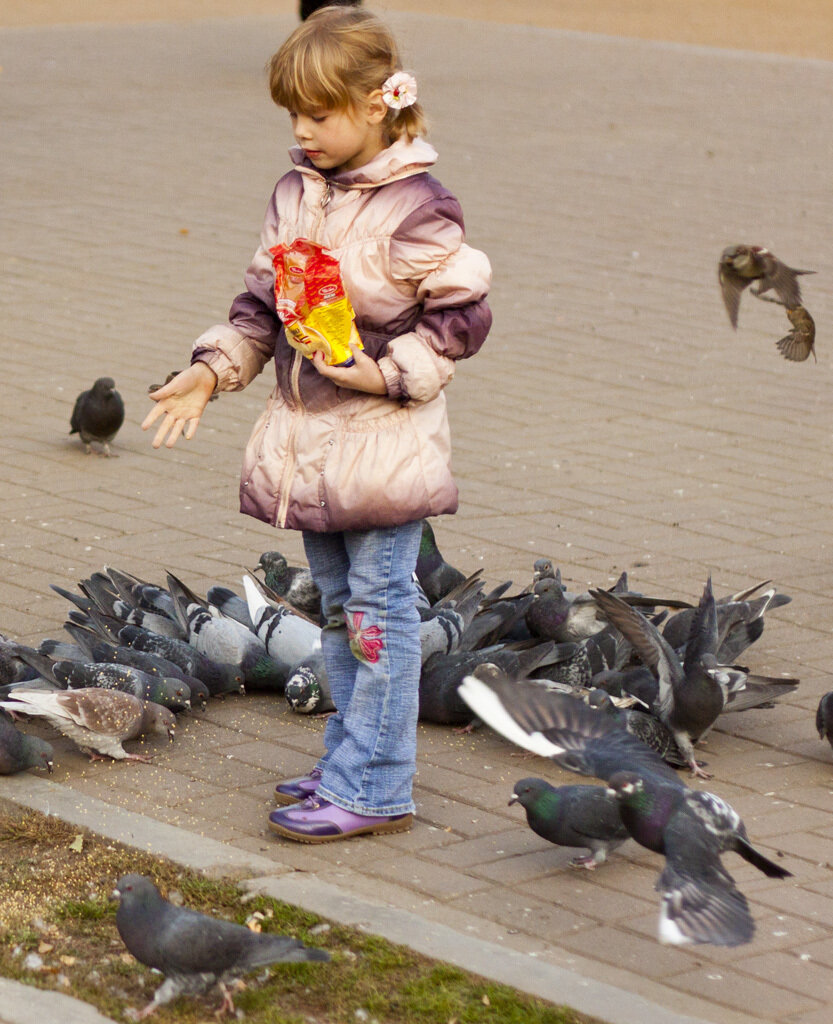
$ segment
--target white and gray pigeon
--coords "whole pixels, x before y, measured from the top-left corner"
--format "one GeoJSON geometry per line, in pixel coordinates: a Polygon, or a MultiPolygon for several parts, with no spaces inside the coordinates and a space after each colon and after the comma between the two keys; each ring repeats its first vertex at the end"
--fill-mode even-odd
{"type": "Polygon", "coordinates": [[[81,690],[55,692],[14,690],[9,699],[0,701],[0,706],[14,714],[44,718],[60,732],[72,740],[95,761],[107,757],[119,760],[150,761],[149,755],[131,754],[124,750],[122,743],[150,733],[161,733],[173,740],[176,720],[172,712],[162,706],[116,690],[90,688],[81,690]]]}
{"type": "Polygon", "coordinates": [[[542,778],[528,777],[516,782],[508,804],[520,803],[524,807],[528,825],[536,834],[558,846],[589,849],[591,854],[574,857],[570,863],[574,866],[592,869],[605,862],[608,854],[626,841],[629,834],[622,821],[616,801],[611,798],[604,786],[584,785],[554,786],[542,778]]]}
{"type": "Polygon", "coordinates": [[[254,577],[247,575],[243,577],[244,592],[255,635],[263,645],[270,658],[278,665],[284,685],[294,666],[320,649],[321,641],[321,627],[285,603],[275,607],[264,594],[260,584],[254,577]]]}
{"type": "Polygon", "coordinates": [[[507,678],[484,669],[465,679],[459,690],[462,697],[482,720],[517,745],[553,760],[563,768],[607,781],[609,794],[619,801],[621,818],[630,836],[643,846],[666,857],[658,882],[661,898],[659,941],[679,945],[699,942],[731,947],[752,940],[755,926],[746,899],[720,861],[721,854],[732,850],[770,878],[790,877],[790,873],[752,847],[740,817],[725,801],[713,794],[689,789],[658,755],[611,720],[569,695],[546,693],[536,684],[507,678]]]}
{"type": "Polygon", "coordinates": [[[257,932],[234,922],[216,918],[188,908],[176,906],[165,900],[149,877],[129,873],[118,880],[112,894],[119,902],[116,917],[117,930],[129,952],[140,962],[164,975],[165,981],[156,991],[151,1002],[135,1015],[140,1021],[179,996],[199,996],[217,985],[223,994],[223,1001],[215,1016],[236,1012],[227,984],[251,970],[276,963],[312,961],[325,962],[331,958],[325,950],[305,946],[300,940],[266,932],[257,932]]]}
{"type": "Polygon", "coordinates": [[[91,446],[94,442],[101,445],[105,456],[111,456],[110,443],[124,422],[125,414],[124,403],[111,377],[99,377],[91,388],[80,393],[76,398],[70,420],[70,434],[78,433],[84,444],[87,455],[91,452],[91,446]]]}
{"type": "Polygon", "coordinates": [[[176,577],[168,571],[167,576],[168,589],[174,599],[178,622],[186,633],[187,639],[198,651],[217,662],[239,667],[246,687],[263,690],[283,691],[286,680],[286,673],[270,654],[263,639],[235,619],[212,614],[207,604],[198,597],[176,577]]]}

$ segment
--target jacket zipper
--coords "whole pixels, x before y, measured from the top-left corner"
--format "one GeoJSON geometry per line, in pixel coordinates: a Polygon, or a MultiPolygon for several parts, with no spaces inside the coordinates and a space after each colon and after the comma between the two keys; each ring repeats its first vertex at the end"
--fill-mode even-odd
{"type": "MultiPolygon", "coordinates": [[[[276,526],[285,527],[288,511],[290,492],[290,484],[295,468],[295,439],[297,432],[297,419],[295,419],[288,441],[289,454],[280,485],[281,498],[276,519],[276,526]]],[[[319,204],[319,210],[313,224],[311,241],[317,241],[321,231],[327,208],[333,196],[332,186],[326,179],[322,179],[324,187],[319,204]]],[[[299,411],[303,415],[305,409],[300,395],[299,382],[300,371],[304,357],[299,351],[295,351],[290,374],[290,388],[299,411]]]]}

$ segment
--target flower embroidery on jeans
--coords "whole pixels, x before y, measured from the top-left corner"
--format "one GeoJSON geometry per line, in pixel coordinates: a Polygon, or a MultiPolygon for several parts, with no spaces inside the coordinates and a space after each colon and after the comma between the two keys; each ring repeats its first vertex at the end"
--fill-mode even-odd
{"type": "Polygon", "coordinates": [[[346,617],[350,649],[358,660],[375,663],[379,660],[379,652],[384,646],[382,629],[376,625],[362,628],[362,623],[365,613],[361,612],[347,613],[346,617]]]}

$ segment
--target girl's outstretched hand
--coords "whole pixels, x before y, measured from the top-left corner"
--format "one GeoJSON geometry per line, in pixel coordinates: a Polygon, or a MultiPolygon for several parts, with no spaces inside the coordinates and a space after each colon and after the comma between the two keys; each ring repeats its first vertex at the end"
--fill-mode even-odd
{"type": "Polygon", "coordinates": [[[373,394],[383,395],[388,392],[384,377],[376,362],[363,351],[356,342],[350,342],[350,349],[355,362],[349,366],[328,366],[323,352],[315,352],[312,360],[315,367],[321,375],[329,378],[340,386],[373,394]]]}
{"type": "Polygon", "coordinates": [[[150,428],[154,422],[164,415],[152,442],[154,448],[160,447],[164,441],[167,447],[172,448],[182,433],[187,440],[192,440],[203,412],[216,386],[217,376],[205,362],[197,361],[149,396],[156,403],[141,424],[143,430],[150,428]]]}

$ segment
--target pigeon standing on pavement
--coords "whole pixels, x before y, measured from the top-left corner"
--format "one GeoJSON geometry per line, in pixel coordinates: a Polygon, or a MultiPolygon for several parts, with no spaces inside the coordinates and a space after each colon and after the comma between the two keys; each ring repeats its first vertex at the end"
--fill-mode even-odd
{"type": "Polygon", "coordinates": [[[53,769],[53,750],[50,744],[39,737],[28,735],[16,729],[6,712],[0,710],[0,775],[7,775],[19,772],[31,767],[45,767],[50,774],[53,769]]]}
{"type": "Polygon", "coordinates": [[[608,783],[609,795],[619,800],[621,819],[632,839],[665,857],[666,862],[657,884],[662,893],[659,941],[673,944],[706,943],[731,947],[751,940],[755,930],[747,901],[719,860],[722,853],[732,850],[769,877],[782,878],[792,875],[751,846],[742,822],[735,810],[714,794],[689,789],[672,769],[654,752],[606,716],[597,713],[572,696],[545,692],[539,685],[504,677],[484,668],[464,680],[459,693],[481,719],[512,742],[539,755],[549,757],[565,769],[594,776],[608,783]]]}
{"type": "Polygon", "coordinates": [[[92,442],[101,444],[105,456],[111,456],[110,444],[123,423],[125,415],[124,403],[111,377],[102,377],[97,379],[91,388],[80,393],[75,402],[70,421],[70,434],[78,433],[85,446],[86,453],[90,454],[92,442]]]}
{"type": "Polygon", "coordinates": [[[176,720],[172,712],[162,706],[116,690],[89,688],[80,690],[54,692],[15,690],[9,699],[0,702],[0,706],[15,714],[43,717],[60,732],[72,740],[94,760],[100,760],[106,756],[118,760],[150,761],[150,756],[127,753],[122,746],[124,742],[149,733],[162,733],[173,739],[176,720]]]}
{"type": "Polygon", "coordinates": [[[803,361],[807,359],[812,351],[814,361],[818,362],[815,350],[815,322],[810,314],[803,305],[798,305],[793,308],[786,308],[787,316],[792,325],[792,329],[775,344],[777,348],[784,358],[790,361],[803,361]]]}
{"type": "Polygon", "coordinates": [[[327,961],[331,958],[325,950],[305,946],[300,940],[281,935],[257,932],[233,922],[213,917],[191,909],[176,906],[165,900],[148,876],[129,874],[118,879],[112,896],[120,901],[115,918],[117,929],[128,951],[140,962],[164,975],[166,980],[156,991],[151,1002],[138,1012],[137,1019],[144,1019],[159,1007],[182,995],[196,996],[204,993],[217,984],[223,995],[223,1001],[215,1016],[236,1012],[227,983],[256,968],[280,962],[327,961]]]}
{"type": "Polygon", "coordinates": [[[622,821],[616,801],[611,799],[604,787],[589,785],[570,785],[555,787],[541,778],[523,778],[515,784],[509,804],[519,803],[525,808],[528,825],[536,834],[558,846],[590,849],[590,856],[577,856],[570,861],[573,866],[593,869],[606,860],[608,853],[618,847],[630,837],[622,821]]]}
{"type": "Polygon", "coordinates": [[[792,310],[802,304],[798,276],[816,272],[792,268],[783,263],[767,248],[754,245],[739,244],[726,247],[722,252],[718,267],[718,276],[722,295],[732,326],[736,329],[741,294],[754,280],[759,283],[751,293],[759,298],[772,289],[777,298],[766,297],[770,301],[777,302],[792,310]]]}

